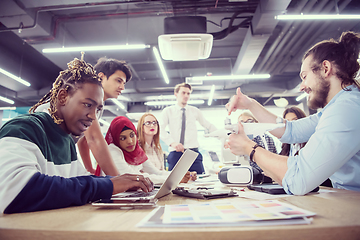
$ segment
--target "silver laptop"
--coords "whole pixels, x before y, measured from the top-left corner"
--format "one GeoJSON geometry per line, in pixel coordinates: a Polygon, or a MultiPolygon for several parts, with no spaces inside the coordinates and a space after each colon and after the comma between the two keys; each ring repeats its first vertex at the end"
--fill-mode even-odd
{"type": "Polygon", "coordinates": [[[129,192],[119,193],[112,196],[111,200],[122,199],[132,200],[157,199],[169,194],[173,190],[176,188],[182,179],[197,157],[198,153],[191,150],[187,149],[183,154],[174,167],[165,181],[161,186],[159,190],[155,190],[151,192],[147,193],[140,191],[129,192]]]}

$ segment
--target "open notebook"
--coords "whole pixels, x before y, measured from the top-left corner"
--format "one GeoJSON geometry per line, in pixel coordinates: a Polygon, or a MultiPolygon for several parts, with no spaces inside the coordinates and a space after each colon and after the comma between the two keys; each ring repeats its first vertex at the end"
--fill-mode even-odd
{"type": "Polygon", "coordinates": [[[195,160],[198,155],[198,153],[191,150],[187,149],[174,167],[165,181],[161,186],[159,190],[155,190],[151,192],[147,193],[142,191],[138,191],[119,193],[112,196],[111,201],[106,201],[106,203],[102,202],[94,202],[93,205],[96,206],[103,205],[107,203],[109,204],[116,203],[116,200],[121,200],[119,199],[126,200],[147,200],[158,199],[170,193],[174,189],[175,189],[188,170],[195,160]]]}

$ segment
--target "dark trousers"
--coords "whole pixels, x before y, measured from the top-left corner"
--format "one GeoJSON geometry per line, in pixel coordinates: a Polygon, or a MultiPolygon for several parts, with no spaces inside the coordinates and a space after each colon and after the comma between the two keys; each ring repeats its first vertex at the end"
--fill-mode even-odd
{"type": "MultiPolygon", "coordinates": [[[[189,171],[195,171],[198,173],[196,174],[201,174],[205,172],[204,169],[203,162],[202,164],[203,158],[200,152],[196,149],[190,149],[199,153],[199,154],[192,165],[189,169],[189,171]]],[[[182,156],[183,152],[179,152],[173,151],[171,152],[170,152],[167,158],[168,162],[168,170],[171,171],[174,167],[180,158],[182,156]]]]}

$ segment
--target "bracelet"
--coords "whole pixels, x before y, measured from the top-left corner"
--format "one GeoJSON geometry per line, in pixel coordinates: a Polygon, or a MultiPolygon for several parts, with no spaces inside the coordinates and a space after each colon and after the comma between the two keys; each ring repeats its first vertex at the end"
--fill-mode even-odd
{"type": "Polygon", "coordinates": [[[250,162],[254,162],[253,158],[255,151],[256,148],[260,146],[261,145],[257,144],[251,148],[253,148],[253,149],[251,153],[250,154],[250,162]]]}

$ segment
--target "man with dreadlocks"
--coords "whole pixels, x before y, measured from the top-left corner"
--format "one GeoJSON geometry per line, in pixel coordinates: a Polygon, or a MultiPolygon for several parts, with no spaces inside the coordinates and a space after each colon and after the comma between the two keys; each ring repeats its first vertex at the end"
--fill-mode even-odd
{"type": "Polygon", "coordinates": [[[101,83],[92,66],[81,60],[75,59],[68,64],[68,69],[61,72],[49,93],[44,96],[39,102],[30,109],[32,113],[19,116],[5,123],[0,130],[0,213],[8,213],[25,212],[52,209],[85,204],[91,201],[109,198],[113,194],[125,191],[131,188],[139,188],[146,192],[153,190],[152,182],[142,176],[127,174],[111,178],[90,176],[88,174],[77,158],[75,144],[70,134],[78,136],[88,129],[96,118],[96,113],[102,109],[104,94],[101,83]],[[41,112],[34,112],[38,106],[46,103],[50,104],[49,113],[41,112]]]}
{"type": "MultiPolygon", "coordinates": [[[[85,167],[91,174],[95,174],[95,170],[92,164],[90,154],[90,149],[98,164],[106,175],[115,176],[119,175],[119,172],[115,165],[108,149],[108,146],[103,136],[98,119],[102,117],[102,111],[100,111],[93,123],[84,133],[79,136],[73,136],[73,138],[78,147],[79,152],[85,167]]],[[[101,80],[104,92],[104,96],[103,100],[104,102],[108,99],[113,98],[117,98],[125,88],[125,84],[130,81],[132,76],[131,71],[126,62],[111,58],[102,57],[98,61],[94,68],[98,76],[101,80]]],[[[49,112],[49,104],[47,103],[35,110],[38,111],[42,111],[49,112]]]]}

